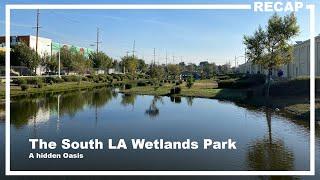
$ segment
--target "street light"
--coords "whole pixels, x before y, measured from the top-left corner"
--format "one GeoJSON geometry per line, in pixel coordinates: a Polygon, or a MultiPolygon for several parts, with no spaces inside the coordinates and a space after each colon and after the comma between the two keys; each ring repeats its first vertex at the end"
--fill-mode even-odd
{"type": "Polygon", "coordinates": [[[235,67],[236,69],[238,62],[237,64],[237,59],[243,57],[245,58],[246,57],[242,55],[240,56],[235,56],[235,67]]]}

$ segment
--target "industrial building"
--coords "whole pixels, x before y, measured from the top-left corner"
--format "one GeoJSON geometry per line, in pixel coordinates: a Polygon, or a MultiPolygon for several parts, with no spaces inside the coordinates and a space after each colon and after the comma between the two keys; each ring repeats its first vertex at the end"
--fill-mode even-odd
{"type": "MultiPolygon", "coordinates": [[[[37,53],[38,53],[40,57],[49,56],[57,54],[59,52],[60,48],[66,48],[74,50],[74,51],[82,53],[85,57],[88,57],[91,52],[94,52],[94,50],[89,48],[80,47],[72,45],[57,43],[58,42],[53,42],[51,39],[42,37],[38,37],[38,44],[37,53]]],[[[21,36],[11,36],[10,39],[10,44],[13,45],[23,42],[24,43],[32,49],[36,50],[36,44],[37,40],[36,36],[28,35],[23,35],[21,36]]],[[[4,49],[5,45],[5,36],[0,36],[0,45],[1,49],[4,49]]],[[[37,75],[41,75],[45,71],[43,68],[39,67],[35,70],[37,75]]]]}
{"type": "MultiPolygon", "coordinates": [[[[278,71],[281,70],[283,71],[283,77],[292,78],[294,78],[302,76],[309,76],[310,72],[310,40],[305,41],[301,42],[297,42],[294,46],[294,58],[292,62],[279,68],[274,70],[272,74],[276,76],[278,71]]],[[[247,62],[238,66],[238,71],[242,73],[251,73],[249,74],[263,73],[267,74],[267,70],[263,69],[260,65],[253,64],[252,62],[247,62]]],[[[320,35],[315,38],[315,70],[316,76],[320,76],[320,35]]]]}

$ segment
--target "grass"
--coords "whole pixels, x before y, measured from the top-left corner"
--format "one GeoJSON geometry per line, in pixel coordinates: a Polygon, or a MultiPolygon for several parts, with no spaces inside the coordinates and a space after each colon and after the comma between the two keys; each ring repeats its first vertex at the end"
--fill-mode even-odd
{"type": "MultiPolygon", "coordinates": [[[[217,83],[213,80],[196,80],[194,84],[191,88],[187,88],[185,81],[180,85],[181,89],[180,94],[176,94],[173,96],[194,97],[216,99],[227,100],[255,106],[259,107],[267,105],[265,97],[261,95],[255,95],[251,98],[247,98],[247,89],[217,89],[217,83]]],[[[309,97],[299,90],[300,96],[289,94],[291,93],[285,95],[277,93],[275,96],[270,98],[268,106],[274,109],[277,108],[281,111],[300,119],[309,119],[310,114],[309,97]]],[[[84,89],[102,86],[106,86],[106,83],[98,83],[82,81],[79,85],[77,82],[70,82],[58,83],[51,85],[47,85],[41,88],[36,88],[31,86],[28,90],[22,91],[20,86],[11,86],[11,96],[18,96],[49,92],[56,92],[69,91],[79,89],[84,89]]],[[[170,95],[170,89],[176,84],[166,83],[162,86],[157,87],[148,85],[146,86],[134,86],[130,89],[120,90],[120,92],[129,94],[148,95],[163,96],[170,95]]],[[[272,87],[282,92],[284,90],[294,92],[290,89],[296,89],[297,81],[293,81],[288,84],[294,84],[289,86],[279,85],[280,88],[272,87]]],[[[320,121],[320,103],[316,103],[316,119],[320,121]]],[[[5,90],[3,84],[0,84],[0,99],[4,99],[5,95],[5,90]]],[[[136,84],[138,80],[124,81],[123,83],[129,83],[136,84]]],[[[298,89],[305,89],[305,87],[299,87],[298,89]]],[[[259,88],[255,88],[257,91],[259,88]]]]}
{"type": "MultiPolygon", "coordinates": [[[[20,96],[26,95],[43,93],[48,92],[58,92],[69,91],[77,89],[83,89],[97,87],[107,85],[104,83],[100,83],[86,82],[84,81],[79,84],[78,82],[72,82],[56,83],[52,85],[47,84],[41,88],[37,88],[30,85],[30,87],[28,90],[24,91],[22,91],[20,86],[11,86],[11,90],[10,95],[11,97],[20,96]]],[[[1,86],[0,89],[0,98],[3,99],[5,98],[5,90],[4,86],[1,86]]]]}
{"type": "MultiPolygon", "coordinates": [[[[187,88],[184,81],[184,83],[180,85],[181,89],[182,89],[180,94],[174,96],[196,97],[202,98],[223,99],[236,101],[243,100],[246,98],[245,94],[243,91],[228,89],[216,89],[217,85],[214,81],[210,80],[209,81],[197,80],[191,88],[187,88]]],[[[121,90],[121,92],[129,94],[153,95],[163,96],[171,94],[170,93],[170,89],[176,85],[168,84],[168,83],[163,86],[156,88],[153,86],[133,87],[130,89],[125,90],[121,90]]]]}

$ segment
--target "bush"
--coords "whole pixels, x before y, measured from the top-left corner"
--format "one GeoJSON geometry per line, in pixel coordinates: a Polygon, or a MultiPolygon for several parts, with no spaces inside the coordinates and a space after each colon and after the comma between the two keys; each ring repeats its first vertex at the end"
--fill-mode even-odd
{"type": "Polygon", "coordinates": [[[88,81],[89,79],[88,78],[84,76],[83,78],[82,76],[82,81],[88,81]]]}
{"type": "Polygon", "coordinates": [[[15,78],[17,79],[13,79],[13,83],[19,85],[20,86],[22,84],[27,84],[27,80],[24,78],[15,78]]]}
{"type": "Polygon", "coordinates": [[[176,86],[170,89],[170,94],[180,94],[181,90],[182,89],[178,86],[176,86]]]}
{"type": "Polygon", "coordinates": [[[21,84],[20,86],[22,91],[25,91],[29,89],[29,85],[27,84],[21,84]]]}
{"type": "Polygon", "coordinates": [[[127,89],[131,89],[132,88],[132,84],[125,84],[124,88],[127,89]]]}
{"type": "MultiPolygon", "coordinates": [[[[292,96],[309,95],[310,91],[310,79],[308,78],[299,78],[288,81],[272,83],[270,86],[270,89],[269,94],[270,92],[270,96],[292,96]]],[[[316,92],[319,92],[320,78],[316,78],[316,92]]]]}
{"type": "Polygon", "coordinates": [[[147,85],[146,82],[140,81],[138,83],[137,81],[137,86],[146,86],[147,85]]]}
{"type": "Polygon", "coordinates": [[[253,86],[258,86],[264,84],[266,79],[266,76],[262,74],[256,74],[254,75],[247,75],[243,77],[238,79],[234,79],[222,80],[218,81],[218,88],[227,88],[236,89],[249,88],[253,86]]]}
{"type": "Polygon", "coordinates": [[[64,82],[64,79],[57,77],[56,76],[53,82],[60,83],[64,82]]]}
{"type": "Polygon", "coordinates": [[[191,88],[194,82],[193,76],[189,76],[187,80],[186,85],[188,88],[191,88]]]}
{"type": "MultiPolygon", "coordinates": [[[[41,88],[45,85],[43,83],[39,83],[37,86],[39,88],[41,88]]],[[[53,82],[52,80],[51,82],[53,82]]]]}
{"type": "Polygon", "coordinates": [[[63,80],[66,82],[78,82],[79,80],[78,76],[72,75],[68,76],[62,76],[63,80]]]}
{"type": "Polygon", "coordinates": [[[34,77],[30,78],[25,79],[27,80],[27,84],[37,85],[41,83],[43,83],[44,78],[37,77],[34,77]]]}
{"type": "Polygon", "coordinates": [[[56,78],[54,77],[45,77],[44,80],[45,83],[50,83],[51,81],[54,82],[56,81],[56,78]]]}

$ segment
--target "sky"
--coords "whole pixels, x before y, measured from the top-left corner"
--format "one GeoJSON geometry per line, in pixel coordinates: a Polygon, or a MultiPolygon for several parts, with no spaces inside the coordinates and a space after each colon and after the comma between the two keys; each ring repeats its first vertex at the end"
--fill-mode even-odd
{"type": "MultiPolygon", "coordinates": [[[[250,35],[256,30],[259,25],[265,26],[268,19],[274,14],[271,12],[258,13],[251,10],[40,10],[40,27],[39,36],[49,38],[56,42],[70,44],[85,47],[90,47],[96,49],[93,45],[96,40],[96,28],[99,27],[101,44],[99,49],[115,59],[119,59],[126,54],[126,50],[132,52],[134,40],[135,42],[135,55],[146,60],[147,64],[151,62],[153,58],[153,52],[155,47],[156,61],[165,64],[166,54],[168,63],[178,63],[182,61],[186,63],[198,63],[202,61],[214,62],[217,64],[222,64],[230,62],[234,65],[235,56],[239,57],[238,60],[240,64],[245,61],[243,56],[245,48],[243,44],[243,35],[250,35]]],[[[0,2],[0,35],[4,35],[5,31],[4,27],[5,23],[4,8],[5,4],[40,3],[49,4],[76,3],[87,4],[102,3],[136,3],[146,4],[155,3],[159,4],[164,3],[171,3],[175,4],[180,3],[223,3],[252,4],[253,0],[196,0],[173,1],[147,0],[115,0],[111,1],[93,0],[89,1],[77,0],[70,1],[60,0],[5,0],[0,2]]],[[[36,24],[36,10],[13,10],[11,14],[11,35],[35,35],[35,29],[33,28],[36,24]]],[[[293,41],[307,40],[309,36],[309,12],[306,10],[300,10],[297,14],[300,33],[293,41]]],[[[320,33],[320,0],[304,0],[303,3],[312,3],[316,4],[316,34],[320,33]]],[[[285,15],[284,12],[279,15],[285,15]]]]}

